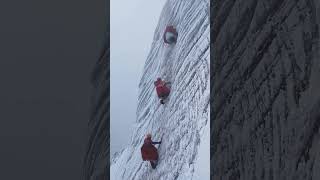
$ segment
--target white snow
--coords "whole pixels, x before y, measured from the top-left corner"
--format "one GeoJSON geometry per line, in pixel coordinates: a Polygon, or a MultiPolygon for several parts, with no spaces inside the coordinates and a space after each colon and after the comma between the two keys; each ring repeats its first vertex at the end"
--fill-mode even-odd
{"type": "Polygon", "coordinates": [[[207,147],[210,147],[210,126],[206,126],[204,130],[203,129],[203,133],[200,137],[200,145],[198,154],[198,158],[195,165],[195,171],[193,177],[194,180],[209,180],[210,178],[210,148],[207,147]]]}
{"type": "Polygon", "coordinates": [[[127,130],[131,135],[133,129],[132,124],[134,123],[137,104],[136,99],[138,95],[138,88],[137,86],[141,77],[143,65],[150,49],[153,38],[152,37],[153,34],[162,9],[166,1],[162,0],[153,1],[147,0],[111,0],[110,3],[110,82],[110,144],[110,154],[113,154],[126,146],[129,142],[130,136],[122,133],[122,130],[127,130]],[[124,108],[127,113],[122,113],[124,108]],[[127,92],[129,88],[131,92],[127,92]]]}
{"type": "Polygon", "coordinates": [[[113,161],[110,170],[112,180],[208,180],[210,175],[210,142],[209,129],[210,125],[209,116],[210,78],[209,63],[209,38],[210,29],[209,14],[209,1],[205,1],[191,0],[187,1],[181,0],[168,0],[164,7],[160,17],[159,23],[155,31],[154,37],[150,52],[146,60],[141,80],[139,86],[139,93],[137,113],[137,117],[130,143],[113,161]],[[159,141],[162,137],[162,144],[158,150],[160,158],[159,163],[156,169],[152,169],[149,163],[142,161],[140,150],[144,137],[147,132],[153,133],[153,141],[159,141]],[[171,93],[165,106],[160,104],[155,92],[153,83],[157,77],[162,77],[171,82],[171,93]],[[164,44],[162,37],[164,29],[168,25],[172,25],[176,27],[179,34],[176,45],[170,45],[164,44]]]}

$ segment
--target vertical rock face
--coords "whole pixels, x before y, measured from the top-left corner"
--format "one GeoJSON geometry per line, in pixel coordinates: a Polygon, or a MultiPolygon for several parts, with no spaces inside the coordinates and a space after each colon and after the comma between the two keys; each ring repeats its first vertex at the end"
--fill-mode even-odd
{"type": "Polygon", "coordinates": [[[106,68],[109,67],[109,63],[108,59],[109,55],[107,49],[105,49],[102,54],[95,66],[91,79],[93,87],[92,105],[91,114],[90,120],[88,125],[89,127],[89,138],[84,163],[84,180],[98,180],[107,179],[108,175],[109,159],[109,147],[107,147],[109,140],[108,130],[109,128],[109,122],[107,121],[109,117],[109,102],[108,98],[109,90],[107,84],[109,84],[109,79],[105,79],[109,73],[109,69],[106,68]]]}
{"type": "Polygon", "coordinates": [[[270,0],[266,1],[250,0],[214,0],[212,6],[212,33],[213,62],[212,66],[213,76],[213,109],[212,113],[213,121],[212,127],[213,133],[212,137],[213,157],[212,161],[214,179],[232,179],[251,180],[260,179],[291,180],[320,179],[320,71],[319,42],[320,4],[318,0],[270,0]]]}
{"type": "Polygon", "coordinates": [[[205,180],[207,179],[198,177],[202,175],[197,167],[203,165],[202,169],[208,169],[206,176],[209,178],[209,136],[205,138],[209,131],[209,53],[209,34],[210,30],[209,15],[209,1],[193,0],[168,0],[161,14],[149,55],[146,61],[142,77],[139,86],[139,92],[137,114],[137,119],[134,132],[130,143],[113,161],[110,172],[112,180],[186,180],[199,179],[205,180]],[[152,133],[154,142],[162,139],[162,143],[159,148],[159,164],[155,170],[151,169],[149,162],[142,162],[140,149],[143,143],[146,132],[152,133]],[[157,77],[161,77],[171,82],[171,93],[167,101],[164,105],[160,104],[153,84],[157,77]],[[177,43],[173,45],[164,44],[163,39],[163,33],[167,25],[172,25],[177,28],[178,36],[177,43]],[[207,150],[207,154],[198,152],[207,150]],[[202,154],[206,157],[203,160],[202,154]],[[200,162],[202,158],[204,163],[200,162]]]}

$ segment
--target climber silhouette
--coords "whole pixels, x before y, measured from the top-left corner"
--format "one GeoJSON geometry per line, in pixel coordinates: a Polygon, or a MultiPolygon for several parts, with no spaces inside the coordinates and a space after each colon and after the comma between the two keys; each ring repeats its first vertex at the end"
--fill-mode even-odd
{"type": "Polygon", "coordinates": [[[173,26],[167,26],[163,35],[164,42],[168,44],[171,44],[176,43],[178,35],[177,31],[176,30],[173,26]]]}
{"type": "Polygon", "coordinates": [[[143,161],[150,161],[151,166],[154,170],[156,168],[158,161],[158,153],[157,148],[152,144],[161,144],[161,140],[160,142],[153,142],[151,139],[151,135],[149,132],[146,136],[145,140],[144,138],[144,143],[141,148],[141,153],[143,161]]]}
{"type": "Polygon", "coordinates": [[[172,83],[170,82],[166,82],[159,77],[158,79],[157,77],[157,81],[154,82],[154,86],[155,84],[157,94],[160,99],[160,103],[163,104],[164,104],[164,100],[168,97],[170,93],[170,89],[167,85],[172,83]]]}

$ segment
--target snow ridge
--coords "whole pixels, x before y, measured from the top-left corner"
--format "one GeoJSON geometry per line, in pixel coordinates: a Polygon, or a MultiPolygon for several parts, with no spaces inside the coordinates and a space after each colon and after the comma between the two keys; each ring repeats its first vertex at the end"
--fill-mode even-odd
{"type": "MultiPolygon", "coordinates": [[[[192,0],[187,1],[181,0],[168,0],[163,9],[159,23],[155,31],[154,40],[152,44],[151,50],[146,61],[143,74],[139,86],[139,91],[136,128],[132,136],[130,143],[116,159],[111,166],[111,180],[186,180],[199,179],[201,176],[198,159],[203,159],[198,152],[201,144],[201,151],[204,149],[209,149],[209,115],[210,75],[209,68],[210,50],[209,46],[210,42],[209,2],[204,1],[192,0]],[[157,168],[153,170],[148,162],[143,162],[141,157],[140,150],[144,137],[147,132],[152,132],[154,141],[163,140],[159,150],[160,159],[157,168]],[[153,83],[159,76],[172,83],[170,95],[168,101],[164,106],[160,104],[155,92],[153,83]],[[172,25],[176,27],[179,34],[177,43],[174,45],[167,45],[163,43],[162,35],[166,25],[172,25]]],[[[206,159],[205,165],[208,169],[208,179],[209,177],[209,159],[206,159]]],[[[209,151],[204,155],[209,157],[209,151]]]]}

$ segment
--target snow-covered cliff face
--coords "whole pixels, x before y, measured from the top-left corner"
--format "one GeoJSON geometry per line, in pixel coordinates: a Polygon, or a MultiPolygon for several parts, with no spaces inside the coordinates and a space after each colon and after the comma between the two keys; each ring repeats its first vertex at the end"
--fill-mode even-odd
{"type": "Polygon", "coordinates": [[[213,109],[212,113],[213,119],[213,156],[212,163],[214,170],[214,179],[232,179],[251,180],[260,179],[291,180],[320,179],[320,71],[319,44],[320,0],[270,0],[266,1],[248,0],[214,0],[212,13],[213,33],[212,41],[213,55],[213,109]]]}
{"type": "Polygon", "coordinates": [[[209,52],[210,27],[209,16],[209,1],[199,0],[168,0],[163,9],[157,28],[156,28],[151,50],[146,61],[143,73],[139,87],[139,92],[137,114],[137,119],[131,141],[128,146],[113,160],[110,171],[112,180],[186,180],[199,179],[204,180],[209,179],[209,128],[210,124],[209,119],[209,90],[210,83],[209,60],[210,59],[209,52]],[[155,170],[151,169],[150,163],[142,161],[140,149],[143,143],[146,132],[151,132],[153,135],[153,141],[159,141],[162,137],[162,143],[159,149],[159,164],[155,170]],[[153,83],[157,77],[162,77],[166,80],[171,82],[171,93],[166,104],[161,105],[155,91],[153,83]],[[162,37],[164,29],[167,25],[172,25],[176,27],[179,34],[176,45],[170,45],[164,44],[162,37]]]}

